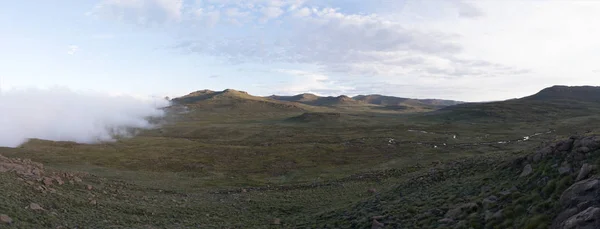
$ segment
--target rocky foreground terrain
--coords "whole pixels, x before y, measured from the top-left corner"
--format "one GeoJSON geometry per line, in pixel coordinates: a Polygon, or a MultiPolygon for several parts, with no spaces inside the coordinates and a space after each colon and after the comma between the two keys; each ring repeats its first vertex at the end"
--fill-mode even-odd
{"type": "MultiPolygon", "coordinates": [[[[342,212],[335,211],[317,216],[317,223],[308,227],[329,228],[410,228],[414,227],[431,228],[520,228],[587,229],[600,228],[600,176],[597,172],[600,161],[600,137],[595,136],[574,137],[548,145],[528,155],[500,163],[485,157],[460,160],[439,166],[434,166],[426,173],[414,176],[390,190],[380,191],[373,189],[365,190],[373,195],[371,199],[342,212]],[[448,181],[458,182],[457,186],[438,187],[448,181]],[[468,181],[462,190],[463,176],[469,179],[481,178],[481,180],[468,181]],[[438,196],[430,195],[433,189],[437,193],[446,193],[438,196]],[[370,214],[370,220],[367,225],[363,217],[370,214]],[[421,206],[433,207],[423,211],[421,206]],[[479,172],[490,176],[477,176],[479,172]],[[473,181],[477,187],[469,187],[473,181]],[[423,202],[429,201],[439,206],[423,202]]],[[[86,185],[82,178],[88,175],[84,173],[68,173],[45,170],[43,165],[26,159],[17,159],[0,156],[0,172],[10,174],[13,179],[30,187],[41,194],[56,194],[61,190],[60,186],[70,186],[83,192],[93,190],[92,185],[86,185]]],[[[0,220],[3,225],[18,224],[11,212],[1,212],[0,220]]],[[[34,201],[24,206],[29,211],[44,213],[47,209],[34,201]]],[[[94,195],[90,193],[89,206],[96,205],[94,195]]],[[[242,189],[241,193],[262,191],[258,189],[242,189]]],[[[276,191],[285,191],[287,187],[280,187],[276,191]]]]}

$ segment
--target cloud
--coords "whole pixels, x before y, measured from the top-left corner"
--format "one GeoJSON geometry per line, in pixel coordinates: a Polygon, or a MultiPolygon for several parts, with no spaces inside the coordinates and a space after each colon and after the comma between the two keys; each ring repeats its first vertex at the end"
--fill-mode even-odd
{"type": "Polygon", "coordinates": [[[117,36],[113,34],[95,34],[90,37],[93,39],[97,39],[104,40],[113,39],[117,36]]]}
{"type": "Polygon", "coordinates": [[[293,69],[276,69],[272,71],[285,75],[284,76],[291,77],[284,80],[277,85],[276,94],[289,94],[312,93],[323,95],[343,94],[343,92],[353,89],[333,80],[328,76],[322,73],[293,69]]]}
{"type": "Polygon", "coordinates": [[[102,141],[112,141],[114,134],[128,134],[130,129],[145,129],[154,127],[146,118],[151,117],[159,117],[163,115],[163,111],[157,108],[168,104],[165,100],[142,100],[127,96],[112,96],[99,93],[87,93],[77,92],[62,88],[54,88],[50,89],[35,89],[13,90],[0,94],[0,109],[2,113],[0,120],[0,146],[15,147],[32,138],[60,141],[73,141],[81,143],[94,143],[102,141]]]}
{"type": "Polygon", "coordinates": [[[103,0],[95,6],[87,15],[91,15],[113,19],[142,25],[155,24],[159,24],[171,21],[180,21],[182,17],[183,0],[103,0]]]}
{"type": "Polygon", "coordinates": [[[459,1],[455,1],[454,3],[458,9],[458,14],[460,17],[469,18],[476,18],[484,16],[484,15],[483,11],[471,3],[471,2],[461,0],[459,1]]]}
{"type": "Polygon", "coordinates": [[[282,15],[284,12],[282,9],[276,6],[269,6],[267,7],[263,7],[261,10],[261,11],[264,16],[266,20],[276,18],[282,15]]]}
{"type": "Polygon", "coordinates": [[[207,39],[196,41],[192,39],[180,43],[175,47],[189,52],[221,57],[233,63],[297,63],[318,65],[325,71],[354,75],[412,77],[418,76],[427,77],[463,77],[470,76],[483,77],[496,74],[510,74],[522,72],[526,70],[460,56],[464,48],[459,42],[461,35],[433,30],[423,30],[416,28],[407,28],[400,22],[391,20],[375,14],[366,15],[346,14],[331,8],[304,8],[298,8],[286,20],[287,26],[294,28],[290,33],[268,38],[251,32],[239,37],[219,37],[215,40],[207,39]],[[477,67],[472,64],[479,61],[477,67]]]}
{"type": "MultiPolygon", "coordinates": [[[[468,90],[480,100],[511,93],[495,90],[499,87],[507,87],[514,91],[533,93],[532,85],[576,83],[597,84],[597,63],[599,31],[592,22],[599,20],[600,3],[590,1],[471,1],[463,0],[399,1],[377,0],[370,1],[316,0],[297,1],[291,0],[204,0],[185,5],[181,10],[181,28],[185,30],[172,47],[179,51],[226,60],[226,64],[250,64],[267,71],[271,68],[310,69],[310,74],[296,74],[291,78],[305,89],[326,90],[325,86],[338,90],[337,85],[317,82],[314,74],[326,76],[328,80],[351,89],[364,90],[360,83],[372,85],[371,90],[399,90],[406,85],[412,85],[416,88],[426,87],[449,93],[442,97],[454,97],[461,90],[468,90]],[[195,27],[185,27],[189,23],[195,27]]],[[[418,93],[430,91],[425,89],[413,91],[418,93]]],[[[290,73],[278,72],[288,78],[290,73]]],[[[289,84],[289,91],[297,90],[289,84]]]]}
{"type": "Polygon", "coordinates": [[[71,45],[67,47],[69,48],[68,49],[67,54],[72,55],[76,54],[79,50],[79,47],[76,45],[71,45]]]}

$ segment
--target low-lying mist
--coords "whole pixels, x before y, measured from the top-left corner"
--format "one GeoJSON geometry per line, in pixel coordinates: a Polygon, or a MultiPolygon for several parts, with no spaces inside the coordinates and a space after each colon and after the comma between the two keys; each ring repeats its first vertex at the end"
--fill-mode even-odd
{"type": "Polygon", "coordinates": [[[56,141],[74,141],[80,143],[94,143],[113,140],[116,135],[123,136],[131,133],[131,129],[147,129],[155,127],[148,119],[154,117],[161,117],[165,114],[160,108],[168,105],[168,101],[164,99],[142,99],[129,96],[115,96],[93,92],[78,92],[63,88],[53,88],[51,89],[35,89],[15,90],[0,92],[0,146],[11,147],[16,147],[32,138],[56,141]]]}

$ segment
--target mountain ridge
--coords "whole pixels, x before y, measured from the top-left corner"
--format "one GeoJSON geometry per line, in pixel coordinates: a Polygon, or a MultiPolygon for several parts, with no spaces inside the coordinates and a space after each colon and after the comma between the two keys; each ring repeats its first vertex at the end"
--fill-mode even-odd
{"type": "Polygon", "coordinates": [[[600,87],[586,86],[567,86],[557,85],[551,87],[545,88],[532,95],[520,98],[491,102],[465,103],[452,106],[444,107],[431,114],[431,117],[435,117],[445,119],[449,121],[466,120],[485,119],[489,121],[495,120],[510,121],[537,121],[562,117],[569,118],[585,116],[595,112],[600,111],[600,87]]]}

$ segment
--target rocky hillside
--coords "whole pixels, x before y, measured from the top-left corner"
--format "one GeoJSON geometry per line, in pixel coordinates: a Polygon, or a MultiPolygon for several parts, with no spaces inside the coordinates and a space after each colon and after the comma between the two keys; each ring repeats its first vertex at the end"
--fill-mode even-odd
{"type": "Polygon", "coordinates": [[[467,228],[582,229],[600,228],[600,177],[596,171],[600,162],[600,137],[593,136],[574,137],[548,145],[528,155],[508,160],[485,156],[460,160],[431,168],[428,173],[416,174],[410,179],[389,190],[383,190],[371,198],[348,209],[332,211],[321,215],[317,227],[324,228],[336,227],[347,228],[467,228]]]}

